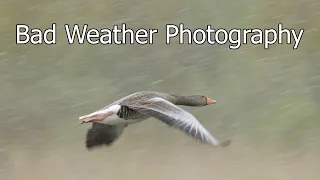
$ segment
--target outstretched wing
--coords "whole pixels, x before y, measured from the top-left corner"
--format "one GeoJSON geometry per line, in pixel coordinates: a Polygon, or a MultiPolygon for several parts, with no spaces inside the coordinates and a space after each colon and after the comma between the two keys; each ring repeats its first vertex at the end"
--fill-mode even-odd
{"type": "Polygon", "coordinates": [[[164,99],[159,97],[155,97],[148,100],[127,104],[128,107],[133,109],[141,113],[158,119],[170,126],[177,128],[183,131],[195,139],[200,141],[204,143],[210,144],[214,146],[225,146],[229,145],[231,141],[229,140],[222,143],[212,136],[202,125],[194,116],[186,111],[164,99]]]}
{"type": "Polygon", "coordinates": [[[116,125],[109,125],[93,122],[92,127],[87,131],[86,140],[86,147],[89,149],[93,149],[91,148],[98,147],[104,145],[108,146],[112,145],[115,141],[122,133],[125,127],[126,126],[116,125]]]}

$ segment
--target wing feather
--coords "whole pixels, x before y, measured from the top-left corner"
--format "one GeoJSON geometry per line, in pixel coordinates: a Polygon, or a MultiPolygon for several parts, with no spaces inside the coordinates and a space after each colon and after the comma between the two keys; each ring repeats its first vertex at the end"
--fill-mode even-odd
{"type": "Polygon", "coordinates": [[[92,127],[87,131],[86,140],[86,147],[89,149],[93,149],[91,148],[98,147],[104,145],[109,146],[113,144],[121,135],[125,127],[124,126],[116,125],[118,126],[112,125],[101,124],[99,123],[93,122],[92,127]]]}
{"type": "Polygon", "coordinates": [[[140,102],[128,105],[129,107],[136,110],[141,113],[158,119],[172,127],[179,129],[183,131],[187,134],[195,139],[200,141],[204,143],[210,144],[214,146],[226,146],[230,144],[230,140],[226,141],[222,143],[212,136],[202,125],[193,115],[179,107],[162,98],[158,97],[154,97],[147,100],[141,101],[140,102]]]}

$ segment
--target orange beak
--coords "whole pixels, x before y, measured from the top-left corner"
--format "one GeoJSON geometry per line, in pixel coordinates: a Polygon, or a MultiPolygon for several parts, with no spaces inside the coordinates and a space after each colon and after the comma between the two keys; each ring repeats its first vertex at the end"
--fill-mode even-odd
{"type": "Polygon", "coordinates": [[[215,104],[216,102],[216,101],[211,99],[207,97],[207,104],[215,104]]]}

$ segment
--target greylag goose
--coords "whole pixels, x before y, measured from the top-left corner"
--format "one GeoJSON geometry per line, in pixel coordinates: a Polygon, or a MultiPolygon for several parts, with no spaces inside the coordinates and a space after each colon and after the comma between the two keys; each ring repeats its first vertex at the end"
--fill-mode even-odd
{"type": "Polygon", "coordinates": [[[152,117],[157,119],[170,126],[181,130],[198,141],[218,147],[228,146],[232,140],[221,142],[212,136],[193,115],[179,107],[176,105],[193,106],[203,106],[216,103],[216,101],[205,96],[199,95],[182,96],[178,95],[147,91],[142,91],[127,96],[105,107],[90,114],[79,117],[79,125],[86,123],[92,123],[92,127],[87,131],[86,140],[86,147],[89,149],[103,145],[109,146],[120,136],[125,128],[130,124],[137,123],[152,117]]]}

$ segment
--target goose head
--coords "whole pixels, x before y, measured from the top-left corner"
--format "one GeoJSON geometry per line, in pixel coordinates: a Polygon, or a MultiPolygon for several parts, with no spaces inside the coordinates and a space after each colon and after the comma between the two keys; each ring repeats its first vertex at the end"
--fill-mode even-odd
{"type": "Polygon", "coordinates": [[[103,123],[105,121],[118,119],[119,118],[117,114],[119,111],[121,107],[120,105],[114,105],[110,107],[109,108],[100,110],[87,115],[86,115],[79,117],[79,121],[80,120],[78,124],[79,125],[86,123],[95,122],[99,122],[103,123]]]}
{"type": "Polygon", "coordinates": [[[176,105],[196,106],[204,106],[217,103],[216,102],[216,101],[206,96],[200,95],[181,96],[176,95],[172,95],[174,99],[176,105]]]}

